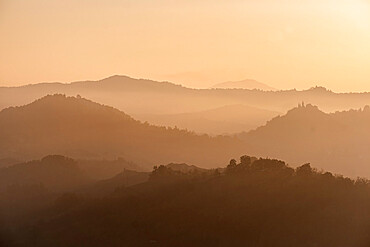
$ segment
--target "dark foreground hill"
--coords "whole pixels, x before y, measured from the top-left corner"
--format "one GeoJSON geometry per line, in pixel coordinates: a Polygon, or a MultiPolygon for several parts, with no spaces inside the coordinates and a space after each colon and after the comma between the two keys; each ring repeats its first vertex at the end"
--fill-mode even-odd
{"type": "Polygon", "coordinates": [[[244,155],[239,164],[233,159],[225,170],[213,170],[185,173],[164,166],[156,167],[147,183],[117,190],[112,196],[99,199],[90,199],[76,195],[67,195],[62,197],[45,213],[33,216],[36,223],[23,227],[16,227],[11,230],[3,229],[4,242],[11,246],[149,246],[246,246],[265,247],[269,246],[280,247],[323,247],[332,246],[355,247],[368,247],[370,243],[370,191],[369,182],[364,180],[355,181],[327,173],[318,173],[307,164],[294,170],[281,161],[264,159],[253,160],[244,155]]]}
{"type": "Polygon", "coordinates": [[[49,207],[55,204],[59,197],[66,198],[63,194],[74,192],[91,197],[101,197],[112,194],[117,189],[148,181],[149,172],[141,172],[125,169],[121,167],[133,167],[133,163],[128,163],[121,159],[112,161],[106,160],[95,160],[91,161],[85,160],[77,160],[58,155],[50,155],[39,160],[35,160],[10,166],[6,168],[0,168],[0,247],[9,245],[1,242],[2,238],[10,235],[2,231],[5,226],[10,229],[21,224],[34,224],[34,216],[42,212],[47,213],[49,207]],[[113,173],[110,178],[101,180],[103,178],[113,173]]]}
{"type": "Polygon", "coordinates": [[[49,155],[39,160],[35,160],[10,166],[5,168],[0,168],[0,203],[5,200],[10,199],[10,200],[20,198],[24,195],[33,196],[31,195],[53,193],[55,194],[69,192],[78,190],[83,191],[91,187],[97,188],[104,187],[100,190],[113,191],[117,187],[125,185],[132,185],[141,182],[146,182],[149,172],[140,172],[139,169],[133,170],[128,170],[138,168],[132,163],[128,163],[121,158],[113,161],[105,160],[74,160],[70,158],[59,155],[49,155]]]}
{"type": "Polygon", "coordinates": [[[11,158],[22,160],[38,159],[49,154],[58,154],[80,159],[114,159],[121,157],[134,162],[150,166],[173,162],[195,164],[205,167],[225,163],[230,156],[240,155],[244,151],[241,142],[237,138],[200,136],[190,132],[174,128],[158,127],[136,121],[124,113],[111,107],[101,105],[85,99],[58,95],[45,97],[25,106],[8,108],[0,112],[0,159],[11,158]]]}
{"type": "Polygon", "coordinates": [[[240,136],[246,143],[246,148],[249,154],[259,157],[272,157],[286,160],[296,165],[305,162],[310,162],[317,167],[334,172],[354,177],[370,177],[370,109],[368,106],[362,109],[339,112],[328,114],[321,111],[318,107],[311,105],[301,105],[291,110],[285,115],[274,118],[265,125],[240,136]]]}
{"type": "Polygon", "coordinates": [[[40,186],[49,191],[65,191],[73,189],[80,186],[83,186],[91,182],[91,180],[79,168],[75,160],[61,156],[55,155],[47,156],[41,159],[15,165],[5,168],[0,169],[0,193],[5,191],[10,192],[9,190],[27,186],[40,186]]]}

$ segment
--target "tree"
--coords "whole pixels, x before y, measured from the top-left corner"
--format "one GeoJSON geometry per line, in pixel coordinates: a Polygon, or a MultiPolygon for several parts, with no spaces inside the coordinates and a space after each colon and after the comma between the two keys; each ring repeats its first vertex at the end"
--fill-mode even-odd
{"type": "Polygon", "coordinates": [[[237,166],[237,163],[235,159],[231,159],[227,168],[233,168],[237,166]]]}
{"type": "Polygon", "coordinates": [[[310,175],[314,172],[313,171],[310,165],[310,163],[307,163],[297,168],[296,171],[297,175],[301,175],[305,176],[310,175]]]}
{"type": "Polygon", "coordinates": [[[251,163],[251,157],[246,155],[240,157],[240,162],[243,167],[245,166],[249,166],[251,163]]]}

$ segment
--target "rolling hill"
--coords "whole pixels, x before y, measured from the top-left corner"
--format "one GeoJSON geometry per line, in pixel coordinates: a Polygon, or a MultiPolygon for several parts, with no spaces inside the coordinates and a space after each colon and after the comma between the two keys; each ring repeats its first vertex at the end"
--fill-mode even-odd
{"type": "Polygon", "coordinates": [[[370,164],[369,166],[370,154],[368,151],[370,148],[370,109],[368,106],[362,109],[338,112],[329,114],[325,113],[315,106],[309,104],[307,105],[301,105],[289,111],[286,115],[277,117],[268,122],[267,124],[247,133],[241,134],[240,138],[245,141],[249,153],[258,157],[271,157],[288,160],[291,164],[297,165],[307,162],[311,162],[316,167],[354,177],[358,176],[366,177],[370,177],[370,164]]]}
{"type": "MultiPolygon", "coordinates": [[[[246,153],[258,157],[270,157],[284,159],[295,167],[309,161],[316,167],[353,177],[370,177],[370,169],[368,163],[370,156],[367,152],[370,148],[370,111],[368,106],[363,109],[338,112],[327,114],[312,105],[296,107],[283,116],[276,117],[263,126],[251,131],[232,137],[199,135],[176,128],[157,127],[135,120],[130,116],[111,107],[104,106],[82,98],[69,97],[61,95],[54,95],[45,97],[26,106],[9,108],[0,112],[0,160],[26,160],[39,159],[50,154],[60,154],[76,159],[101,160],[105,159],[112,160],[122,157],[147,169],[155,165],[174,163],[186,163],[203,167],[219,167],[227,163],[230,157],[246,153]]],[[[94,171],[95,174],[106,172],[105,179],[122,170],[122,165],[106,171],[99,168],[94,171]]]]}

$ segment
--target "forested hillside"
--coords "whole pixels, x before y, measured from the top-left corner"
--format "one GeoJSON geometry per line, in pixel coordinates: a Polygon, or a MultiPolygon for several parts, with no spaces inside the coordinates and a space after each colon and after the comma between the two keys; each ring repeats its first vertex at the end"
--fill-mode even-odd
{"type": "Polygon", "coordinates": [[[326,172],[316,172],[308,163],[293,170],[282,161],[265,159],[255,159],[244,155],[238,163],[233,159],[225,169],[185,172],[175,171],[165,166],[155,167],[147,183],[119,189],[112,196],[99,199],[91,199],[75,194],[66,195],[58,200],[56,204],[45,213],[33,216],[42,220],[32,225],[13,231],[13,238],[7,239],[15,246],[52,246],[212,246],[290,246],[325,247],[330,246],[367,247],[370,243],[370,193],[369,181],[364,180],[352,180],[326,172]]]}

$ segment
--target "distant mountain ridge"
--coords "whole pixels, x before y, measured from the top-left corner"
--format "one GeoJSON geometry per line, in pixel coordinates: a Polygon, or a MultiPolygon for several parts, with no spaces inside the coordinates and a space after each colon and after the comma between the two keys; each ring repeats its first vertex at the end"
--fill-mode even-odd
{"type": "Polygon", "coordinates": [[[0,87],[0,110],[12,106],[16,106],[28,104],[34,101],[49,94],[64,94],[70,96],[80,96],[96,102],[114,107],[130,114],[178,114],[186,112],[198,112],[230,105],[245,105],[267,110],[279,112],[285,112],[294,107],[299,102],[305,101],[317,105],[322,109],[328,112],[343,110],[356,109],[362,107],[370,102],[370,93],[335,93],[320,87],[302,91],[292,90],[269,91],[234,89],[193,89],[184,87],[168,82],[160,82],[142,79],[136,79],[125,76],[114,76],[96,81],[83,81],[66,84],[60,83],[44,83],[18,87],[0,87]]]}
{"type": "Polygon", "coordinates": [[[237,81],[230,81],[216,84],[211,88],[228,89],[243,89],[254,90],[271,91],[275,91],[278,89],[269,86],[265,84],[255,80],[251,79],[245,79],[247,80],[237,81]]]}

